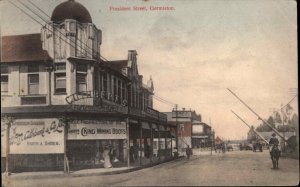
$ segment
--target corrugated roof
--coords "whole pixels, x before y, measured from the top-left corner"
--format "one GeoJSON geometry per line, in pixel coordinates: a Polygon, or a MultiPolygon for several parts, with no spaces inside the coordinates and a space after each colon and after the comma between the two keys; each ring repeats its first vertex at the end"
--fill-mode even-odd
{"type": "Polygon", "coordinates": [[[2,51],[1,52],[2,56],[1,57],[1,62],[12,62],[33,61],[38,61],[49,60],[50,58],[47,51],[43,50],[42,48],[41,35],[38,33],[35,34],[19,35],[3,36],[2,39],[1,47],[2,51]]]}

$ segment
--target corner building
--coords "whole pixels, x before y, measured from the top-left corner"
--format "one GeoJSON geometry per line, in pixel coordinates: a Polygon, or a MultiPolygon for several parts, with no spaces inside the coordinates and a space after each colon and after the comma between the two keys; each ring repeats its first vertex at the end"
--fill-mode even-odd
{"type": "Polygon", "coordinates": [[[50,20],[41,29],[41,33],[24,35],[2,36],[1,50],[1,165],[8,163],[9,171],[63,170],[65,164],[69,165],[70,169],[104,167],[103,160],[103,151],[109,147],[113,152],[112,167],[136,166],[163,161],[172,157],[172,142],[175,138],[175,126],[167,124],[167,116],[153,108],[153,102],[154,86],[151,78],[144,85],[143,76],[138,73],[137,54],[136,50],[128,50],[128,59],[113,61],[107,61],[100,58],[100,49],[102,33],[93,23],[88,10],[78,2],[70,0],[59,4],[54,10],[50,20]],[[157,139],[165,144],[159,143],[159,154],[153,154],[153,139],[157,139]]]}

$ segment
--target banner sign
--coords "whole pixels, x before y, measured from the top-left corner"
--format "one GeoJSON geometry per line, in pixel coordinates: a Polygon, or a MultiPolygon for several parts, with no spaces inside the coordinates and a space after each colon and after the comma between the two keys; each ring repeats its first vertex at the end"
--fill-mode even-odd
{"type": "MultiPolygon", "coordinates": [[[[64,125],[57,120],[59,119],[52,119],[21,119],[15,120],[10,129],[10,137],[9,141],[10,147],[10,154],[34,154],[57,153],[64,153],[64,125]]],[[[5,140],[3,143],[5,148],[5,140]]],[[[2,131],[1,136],[2,138],[2,131]]]]}
{"type": "Polygon", "coordinates": [[[71,122],[70,125],[68,132],[68,140],[81,140],[100,139],[126,139],[127,130],[126,129],[126,122],[118,121],[108,121],[88,120],[78,120],[71,122]]]}

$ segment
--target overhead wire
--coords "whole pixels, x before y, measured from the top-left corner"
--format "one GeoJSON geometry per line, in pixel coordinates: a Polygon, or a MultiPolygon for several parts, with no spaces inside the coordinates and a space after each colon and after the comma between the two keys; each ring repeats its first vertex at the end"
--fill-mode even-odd
{"type": "MultiPolygon", "coordinates": [[[[15,6],[17,8],[25,14],[35,21],[43,27],[47,29],[47,30],[51,32],[51,30],[49,28],[45,27],[44,26],[42,23],[29,14],[23,9],[14,3],[10,0],[8,0],[8,2],[15,6]]],[[[65,36],[59,31],[62,35],[58,35],[54,33],[53,34],[58,37],[60,37],[60,39],[75,48],[77,47],[73,45],[66,40],[61,37],[61,36],[65,36]]],[[[38,14],[34,13],[36,12],[29,10],[36,15],[38,14]]],[[[38,16],[41,20],[43,18],[41,18],[38,16]]],[[[67,39],[66,36],[65,38],[67,39]]],[[[21,4],[23,4],[22,2],[21,4]]]]}
{"type": "MultiPolygon", "coordinates": [[[[75,48],[79,48],[87,54],[94,56],[95,53],[97,58],[97,59],[101,59],[101,56],[105,61],[109,61],[107,59],[100,55],[100,53],[91,48],[85,43],[78,38],[76,38],[79,43],[83,44],[86,48],[84,49],[83,47],[76,45],[76,42],[72,40],[69,40],[73,43],[70,43],[62,38],[62,36],[67,39],[68,39],[60,30],[53,27],[55,31],[56,30],[62,35],[58,35],[54,33],[55,36],[59,37],[65,42],[75,48]],[[71,44],[75,44],[75,46],[73,45],[71,44]],[[88,51],[91,50],[92,52],[88,51]]],[[[19,0],[17,1],[22,4],[25,7],[31,12],[35,14],[37,16],[47,24],[47,20],[41,15],[19,0]]],[[[28,2],[45,15],[49,18],[51,17],[41,9],[39,7],[29,0],[28,1],[28,2]]],[[[19,9],[27,15],[29,16],[30,15],[29,14],[19,7],[16,7],[19,9]]],[[[45,28],[44,26],[43,24],[42,24],[31,16],[30,17],[33,19],[45,28]]],[[[46,28],[47,30],[52,31],[48,28],[46,28]]],[[[17,6],[13,2],[14,6],[17,6]]],[[[63,27],[63,28],[65,31],[67,30],[63,27]]],[[[52,32],[54,32],[53,30],[52,32]]]]}

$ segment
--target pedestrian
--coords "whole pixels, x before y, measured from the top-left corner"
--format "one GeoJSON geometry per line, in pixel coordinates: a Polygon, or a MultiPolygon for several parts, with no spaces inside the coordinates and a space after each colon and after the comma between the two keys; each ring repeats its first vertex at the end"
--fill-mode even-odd
{"type": "Polygon", "coordinates": [[[189,144],[186,149],[186,154],[188,159],[189,159],[191,154],[191,150],[189,146],[189,144]]]}

